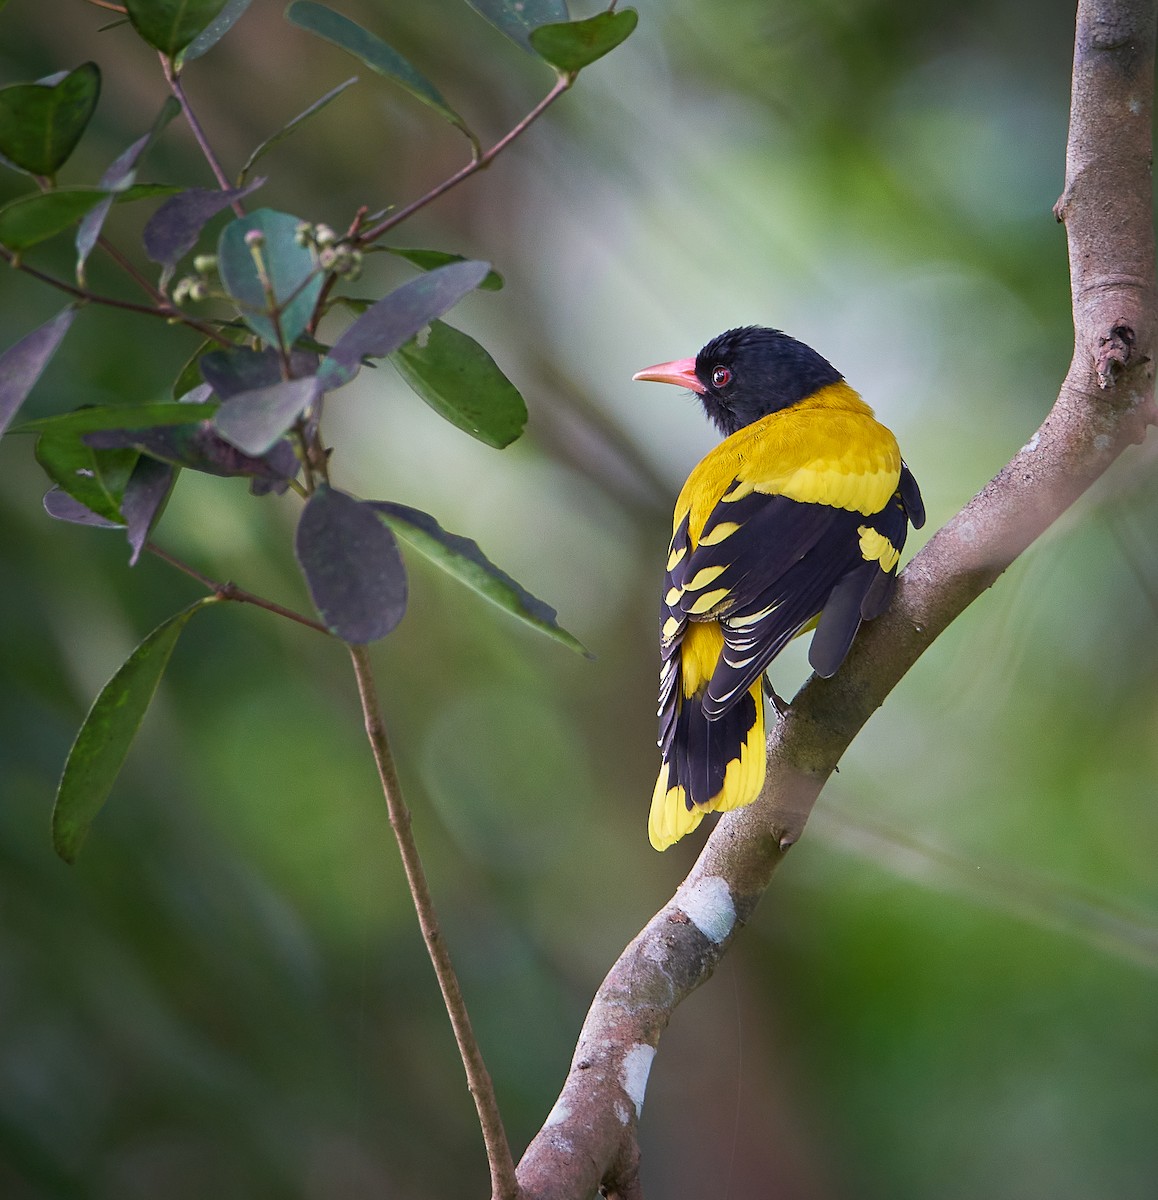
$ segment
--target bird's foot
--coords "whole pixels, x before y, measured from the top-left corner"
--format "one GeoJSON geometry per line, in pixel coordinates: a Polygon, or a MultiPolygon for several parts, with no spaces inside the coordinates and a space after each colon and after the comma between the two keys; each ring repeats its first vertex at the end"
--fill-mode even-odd
{"type": "Polygon", "coordinates": [[[763,680],[763,690],[765,694],[770,700],[778,715],[781,719],[786,716],[790,708],[790,704],[777,694],[769,679],[766,675],[763,680]]]}

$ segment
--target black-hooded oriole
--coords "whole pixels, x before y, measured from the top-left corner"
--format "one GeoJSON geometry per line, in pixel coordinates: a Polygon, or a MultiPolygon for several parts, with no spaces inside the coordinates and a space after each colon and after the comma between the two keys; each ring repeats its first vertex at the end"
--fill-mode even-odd
{"type": "Polygon", "coordinates": [[[875,420],[871,409],[822,355],[779,330],[744,326],[710,340],[695,357],[647,367],[632,378],[677,384],[696,392],[708,416],[726,436],[693,470],[677,498],[662,595],[659,703],[661,765],[650,810],[649,837],[656,849],[663,850],[697,827],[705,813],[742,807],[755,799],[763,786],[765,770],[763,678],[769,664],[796,634],[815,627],[808,658],[816,673],[827,678],[839,668],[862,621],[879,615],[889,603],[908,527],[925,523],[922,497],[891,432],[875,420]]]}

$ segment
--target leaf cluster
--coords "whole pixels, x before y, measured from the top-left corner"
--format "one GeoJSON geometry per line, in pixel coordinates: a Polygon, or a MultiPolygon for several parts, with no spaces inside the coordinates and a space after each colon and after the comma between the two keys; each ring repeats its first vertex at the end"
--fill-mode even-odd
{"type": "MultiPolygon", "coordinates": [[[[490,161],[587,67],[630,36],[638,17],[629,9],[571,22],[563,0],[469,0],[481,16],[556,73],[553,92],[490,151],[437,87],[377,34],[315,0],[294,0],[284,14],[292,26],[340,47],[371,71],[392,81],[469,139],[470,163],[452,178],[400,211],[359,208],[341,235],[300,215],[246,204],[267,181],[253,171],[264,155],[359,81],[341,82],[255,147],[232,180],[205,142],[182,86],[182,74],[242,19],[250,0],[125,0],[125,16],[138,37],[158,52],[169,91],[150,126],[95,181],[60,183],[60,174],[86,133],[100,100],[103,74],[95,61],[41,80],[0,87],[0,163],[30,178],[31,189],[0,208],[0,255],[11,268],[69,295],[68,307],[0,354],[0,429],[34,436],[36,459],[51,482],[44,509],[56,519],[125,533],[134,564],[150,542],[183,471],[247,479],[255,496],[293,492],[303,499],[293,544],[295,555],[325,631],[350,644],[368,643],[391,633],[405,613],[409,588],[399,539],[490,601],[574,650],[583,647],[557,623],[555,611],[492,563],[473,541],[445,531],[434,517],[397,501],[359,498],[341,489],[330,476],[337,457],[323,435],[324,411],[365,368],[385,359],[434,412],[491,447],[504,448],[521,435],[528,415],[523,397],[482,344],[441,319],[470,292],[501,289],[503,278],[488,265],[449,251],[396,245],[384,239],[410,215],[490,161]],[[112,307],[196,331],[202,342],[163,400],[91,407],[13,425],[16,415],[83,309],[112,307]],[[192,126],[219,186],[137,181],[150,151],[179,116],[192,126]],[[368,252],[387,251],[419,273],[377,300],[348,292],[368,252]],[[95,293],[88,286],[86,264],[100,252],[124,269],[143,294],[137,302],[95,293]],[[149,204],[153,210],[140,223],[140,245],[129,252],[110,242],[104,226],[113,204],[149,204]],[[75,248],[75,279],[56,278],[29,261],[40,246],[69,235],[75,248]]],[[[145,639],[96,699],[65,766],[53,822],[57,850],[74,859],[118,772],[182,629],[204,599],[169,619],[145,639]]],[[[219,588],[209,599],[236,598],[219,588]]]]}

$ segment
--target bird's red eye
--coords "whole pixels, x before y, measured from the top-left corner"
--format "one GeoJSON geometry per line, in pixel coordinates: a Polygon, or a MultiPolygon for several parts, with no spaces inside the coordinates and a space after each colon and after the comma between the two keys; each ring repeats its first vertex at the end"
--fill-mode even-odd
{"type": "Polygon", "coordinates": [[[721,388],[727,385],[732,380],[732,374],[731,370],[723,366],[718,366],[713,369],[711,376],[711,380],[714,387],[721,388]]]}

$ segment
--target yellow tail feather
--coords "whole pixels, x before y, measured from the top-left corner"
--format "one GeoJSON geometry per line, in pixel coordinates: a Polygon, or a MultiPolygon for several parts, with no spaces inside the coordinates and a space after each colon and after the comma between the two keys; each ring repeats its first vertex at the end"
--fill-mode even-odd
{"type": "Polygon", "coordinates": [[[669,786],[672,770],[668,760],[662,763],[654,790],[648,824],[649,840],[656,850],[663,851],[694,830],[708,811],[725,811],[746,806],[756,799],[764,784],[766,765],[762,680],[758,679],[751,688],[756,710],[756,718],[745,739],[738,757],[728,762],[723,785],[720,790],[706,805],[695,805],[689,810],[684,786],[669,786]]]}

